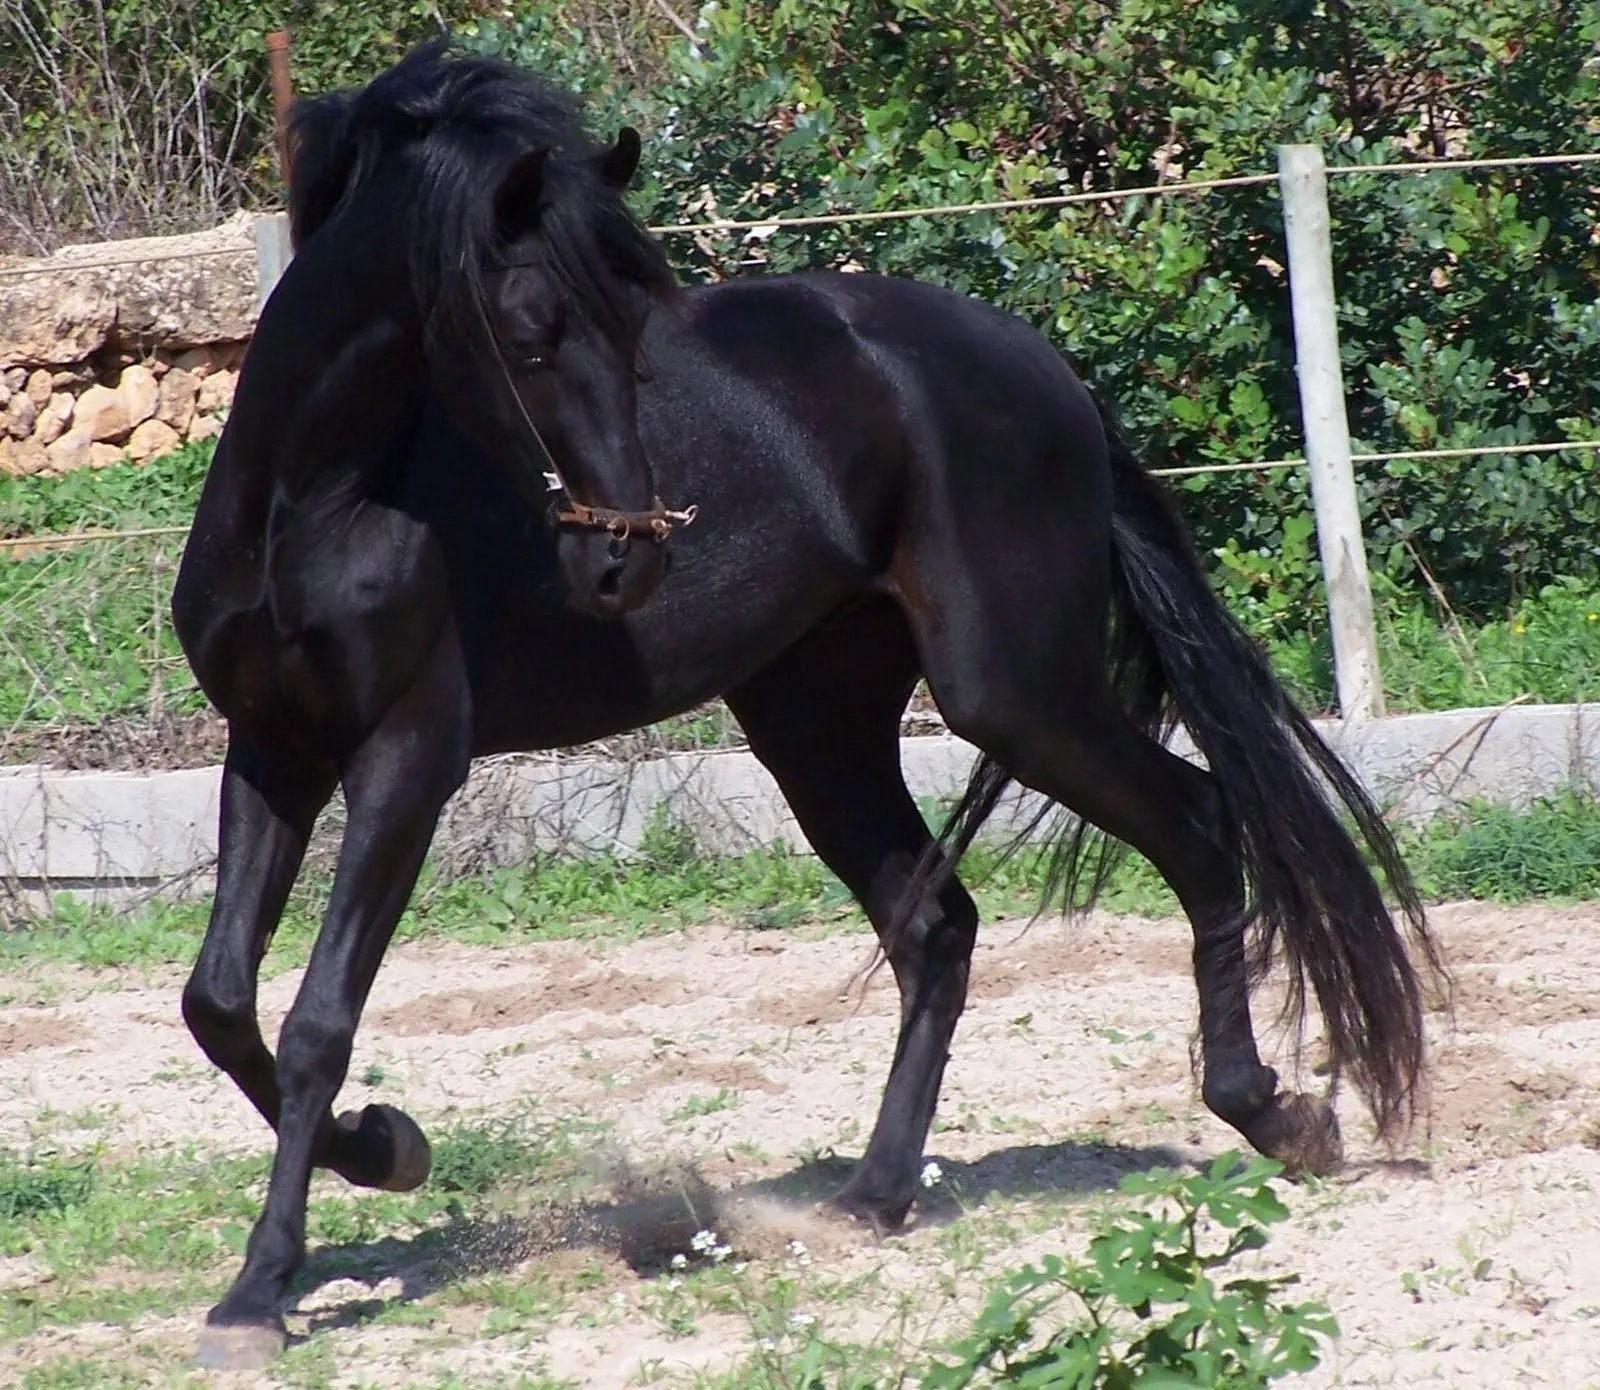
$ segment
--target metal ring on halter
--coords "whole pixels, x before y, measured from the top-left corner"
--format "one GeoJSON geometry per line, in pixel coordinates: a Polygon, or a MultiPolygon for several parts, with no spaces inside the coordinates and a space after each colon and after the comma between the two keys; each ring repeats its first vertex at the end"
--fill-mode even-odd
{"type": "Polygon", "coordinates": [[[675,526],[692,525],[698,514],[697,504],[677,511],[667,509],[658,496],[649,512],[627,512],[575,503],[555,512],[556,525],[579,529],[606,531],[618,540],[628,540],[636,532],[648,530],[657,543],[669,539],[675,526]]]}

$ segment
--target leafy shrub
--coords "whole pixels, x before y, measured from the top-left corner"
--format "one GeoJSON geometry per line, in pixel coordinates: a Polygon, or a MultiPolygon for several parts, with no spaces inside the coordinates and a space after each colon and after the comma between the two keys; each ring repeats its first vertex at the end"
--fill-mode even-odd
{"type": "Polygon", "coordinates": [[[1139,1386],[1227,1387],[1242,1390],[1317,1367],[1323,1344],[1338,1334],[1335,1320],[1322,1304],[1281,1302],[1280,1293],[1297,1282],[1296,1276],[1234,1276],[1219,1285],[1215,1276],[1244,1253],[1267,1244],[1266,1227],[1285,1219],[1288,1212],[1269,1185],[1281,1166],[1258,1156],[1242,1167],[1237,1152],[1216,1158],[1206,1171],[1185,1177],[1168,1171],[1129,1175],[1118,1190],[1137,1205],[1119,1213],[1090,1241],[1085,1259],[1048,1258],[1022,1267],[996,1288],[970,1334],[952,1348],[954,1359],[935,1361],[916,1380],[926,1390],[959,1390],[978,1385],[1050,1386],[1092,1390],[1139,1386]]]}
{"type": "MultiPolygon", "coordinates": [[[[1600,10],[1579,0],[1348,0],[1147,0],[1073,6],[1042,0],[721,0],[692,15],[693,43],[655,0],[563,0],[559,3],[190,0],[165,12],[124,0],[47,7],[41,0],[0,0],[0,88],[14,108],[0,122],[0,208],[13,210],[12,241],[49,242],[67,226],[124,231],[274,197],[262,33],[282,23],[295,30],[298,86],[308,91],[365,79],[443,19],[478,46],[521,60],[585,91],[601,120],[634,119],[651,137],[638,207],[654,221],[902,208],[1270,171],[1276,142],[1314,141],[1338,164],[1587,150],[1600,110],[1600,10]]],[[[827,264],[917,275],[993,301],[1039,325],[1118,404],[1156,466],[1257,461],[1301,450],[1278,194],[1270,184],[1199,196],[829,227],[673,237],[672,253],[697,278],[827,264]]],[[[1403,176],[1355,174],[1331,183],[1340,323],[1356,448],[1367,453],[1600,436],[1600,260],[1587,181],[1570,167],[1403,176]]],[[[1463,617],[1494,620],[1560,575],[1600,580],[1600,487],[1591,451],[1364,465],[1359,483],[1375,572],[1408,594],[1436,583],[1463,617]]],[[[1229,600],[1261,636],[1317,635],[1324,618],[1304,474],[1289,470],[1185,479],[1181,497],[1229,600]]]]}
{"type": "MultiPolygon", "coordinates": [[[[600,48],[522,10],[514,23],[478,25],[477,41],[585,88],[604,120],[626,115],[651,131],[640,207],[655,220],[894,209],[1270,171],[1276,142],[1318,142],[1334,164],[1582,150],[1600,110],[1600,12],[1572,1],[1279,3],[1275,0],[1146,0],[1114,6],[974,0],[729,0],[701,10],[698,45],[674,45],[671,80],[648,90],[609,67],[600,48]]],[[[702,278],[830,264],[917,275],[996,302],[1042,327],[1118,404],[1156,465],[1245,462],[1300,453],[1299,414],[1277,192],[1269,185],[1198,197],[673,239],[683,268],[702,278]]],[[[1599,260],[1582,172],[1527,167],[1486,173],[1340,177],[1332,186],[1341,330],[1358,452],[1597,437],[1600,376],[1599,260]]],[[[1556,576],[1600,577],[1600,496],[1593,453],[1370,464],[1360,480],[1375,569],[1410,590],[1429,572],[1465,615],[1492,616],[1556,576]]],[[[1222,587],[1259,633],[1287,634],[1321,625],[1320,576],[1303,473],[1190,478],[1181,491],[1203,547],[1220,558],[1222,587]]]]}

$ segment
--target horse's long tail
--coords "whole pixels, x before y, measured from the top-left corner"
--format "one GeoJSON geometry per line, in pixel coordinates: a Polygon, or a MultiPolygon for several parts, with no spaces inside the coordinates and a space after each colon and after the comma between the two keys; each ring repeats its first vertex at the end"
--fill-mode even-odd
{"type": "Polygon", "coordinates": [[[1238,846],[1249,894],[1251,978],[1264,974],[1280,944],[1288,967],[1291,1009],[1303,1019],[1307,985],[1323,1014],[1335,1074],[1345,1072],[1363,1093],[1382,1133],[1411,1116],[1424,1064],[1423,982],[1406,940],[1358,846],[1357,836],[1384,877],[1414,944],[1431,973],[1443,975],[1419,896],[1387,825],[1369,796],[1293,702],[1262,653],[1213,594],[1196,560],[1186,529],[1161,484],[1146,471],[1112,419],[1102,412],[1111,452],[1113,475],[1113,548],[1119,611],[1152,655],[1168,700],[1210,767],[1226,816],[1225,834],[1238,846]],[[1340,809],[1354,822],[1354,838],[1339,821],[1340,809]]]}
{"type": "MultiPolygon", "coordinates": [[[[1111,677],[1129,713],[1146,732],[1157,736],[1181,721],[1206,761],[1220,793],[1226,840],[1237,845],[1247,889],[1248,959],[1252,984],[1262,978],[1280,951],[1287,965],[1290,1015],[1303,1024],[1308,985],[1324,1019],[1332,1066],[1360,1088],[1382,1133],[1390,1132],[1413,1115],[1424,1066],[1423,976],[1445,977],[1418,894],[1389,829],[1370,797],[1296,706],[1261,652],[1213,594],[1195,556],[1187,529],[1160,483],[1146,471],[1114,421],[1102,410],[1113,469],[1113,600],[1111,677]],[[1386,879],[1403,925],[1392,916],[1357,840],[1386,879]],[[1354,836],[1340,823],[1341,810],[1354,825],[1354,836]]],[[[1010,781],[998,765],[983,757],[940,838],[941,864],[960,857],[1010,781]]],[[[1081,824],[1061,841],[1049,885],[1075,890],[1092,848],[1081,824]]],[[[1102,854],[1087,900],[1103,881],[1107,859],[1102,854]]]]}

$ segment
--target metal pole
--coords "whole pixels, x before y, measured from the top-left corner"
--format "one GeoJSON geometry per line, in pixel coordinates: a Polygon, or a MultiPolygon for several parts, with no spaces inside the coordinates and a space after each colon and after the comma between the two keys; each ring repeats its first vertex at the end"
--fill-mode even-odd
{"type": "Polygon", "coordinates": [[[1284,212],[1299,389],[1308,466],[1329,610],[1337,690],[1342,716],[1353,721],[1383,715],[1383,702],[1370,585],[1352,464],[1338,339],[1325,163],[1320,147],[1286,144],[1278,148],[1279,180],[1284,212]]]}

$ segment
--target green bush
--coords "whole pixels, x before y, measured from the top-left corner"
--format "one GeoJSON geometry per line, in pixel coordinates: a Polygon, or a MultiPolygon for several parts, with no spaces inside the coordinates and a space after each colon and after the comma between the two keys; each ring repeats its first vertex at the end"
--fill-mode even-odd
{"type": "Polygon", "coordinates": [[[1523,809],[1484,802],[1406,833],[1404,848],[1425,893],[1433,900],[1481,900],[1516,902],[1542,898],[1585,900],[1600,896],[1600,815],[1592,798],[1573,793],[1540,800],[1523,809]]]}
{"type": "MultiPolygon", "coordinates": [[[[701,11],[702,44],[675,46],[671,81],[647,91],[607,68],[604,53],[537,17],[477,26],[478,42],[582,85],[605,120],[626,114],[652,133],[640,206],[656,221],[928,206],[1270,171],[1276,142],[1315,141],[1334,163],[1586,150],[1600,107],[1594,6],[1524,0],[1316,3],[1270,0],[1140,0],[1115,6],[975,0],[730,0],[701,11]]],[[[700,277],[841,263],[932,279],[1003,305],[1042,327],[1117,402],[1158,465],[1252,461],[1301,451],[1278,195],[1270,185],[1197,197],[672,240],[680,265],[700,277]]],[[[1596,438],[1600,362],[1599,263],[1582,175],[1569,168],[1345,178],[1332,185],[1341,329],[1358,451],[1596,438]]],[[[1414,593],[1430,573],[1462,613],[1489,618],[1558,575],[1600,578],[1600,498],[1594,454],[1579,453],[1388,464],[1362,470],[1363,505],[1376,570],[1414,593]]],[[[1188,512],[1236,607],[1262,636],[1318,628],[1323,610],[1304,476],[1294,472],[1193,478],[1182,485],[1188,512]]]]}
{"type": "Polygon", "coordinates": [[[1266,1228],[1289,1214],[1268,1183],[1281,1167],[1258,1156],[1242,1167],[1237,1152],[1218,1157],[1206,1171],[1188,1176],[1167,1172],[1129,1175],[1119,1189],[1132,1203],[1090,1241],[1086,1259],[1049,1258],[1022,1267],[994,1291],[969,1336],[952,1348],[954,1360],[938,1360],[920,1372],[915,1382],[927,1390],[964,1390],[971,1386],[1069,1387],[1073,1390],[1116,1390],[1137,1386],[1245,1390],[1318,1366],[1323,1345],[1337,1334],[1336,1322],[1322,1304],[1279,1301],[1295,1276],[1235,1276],[1219,1284],[1217,1276],[1241,1254],[1267,1244],[1266,1228]]]}
{"type": "MultiPolygon", "coordinates": [[[[162,12],[129,0],[0,0],[0,88],[14,108],[0,124],[0,207],[12,210],[11,240],[34,243],[121,217],[160,221],[275,196],[263,74],[263,31],[281,23],[295,30],[298,85],[307,92],[367,78],[437,23],[584,90],[601,120],[632,119],[650,134],[639,208],[654,221],[902,208],[1270,172],[1276,142],[1315,141],[1335,164],[1587,151],[1600,116],[1600,10],[1586,0],[1142,0],[1069,6],[1046,0],[727,0],[688,12],[698,38],[690,44],[660,5],[641,0],[534,3],[190,0],[162,12]]],[[[685,273],[702,278],[830,263],[920,276],[993,301],[1039,325],[1116,402],[1158,466],[1289,457],[1301,450],[1280,210],[1271,184],[1205,195],[812,229],[673,237],[670,248],[685,273]]],[[[1364,452],[1520,443],[1600,436],[1600,263],[1585,176],[1570,167],[1336,177],[1332,184],[1342,339],[1356,447],[1364,452]]],[[[1361,497],[1375,573],[1408,597],[1437,584],[1463,619],[1498,620],[1560,576],[1600,582],[1600,469],[1592,452],[1365,465],[1361,497]]],[[[1320,573],[1302,472],[1186,479],[1181,497],[1231,603],[1260,636],[1317,638],[1323,622],[1320,573]]]]}

